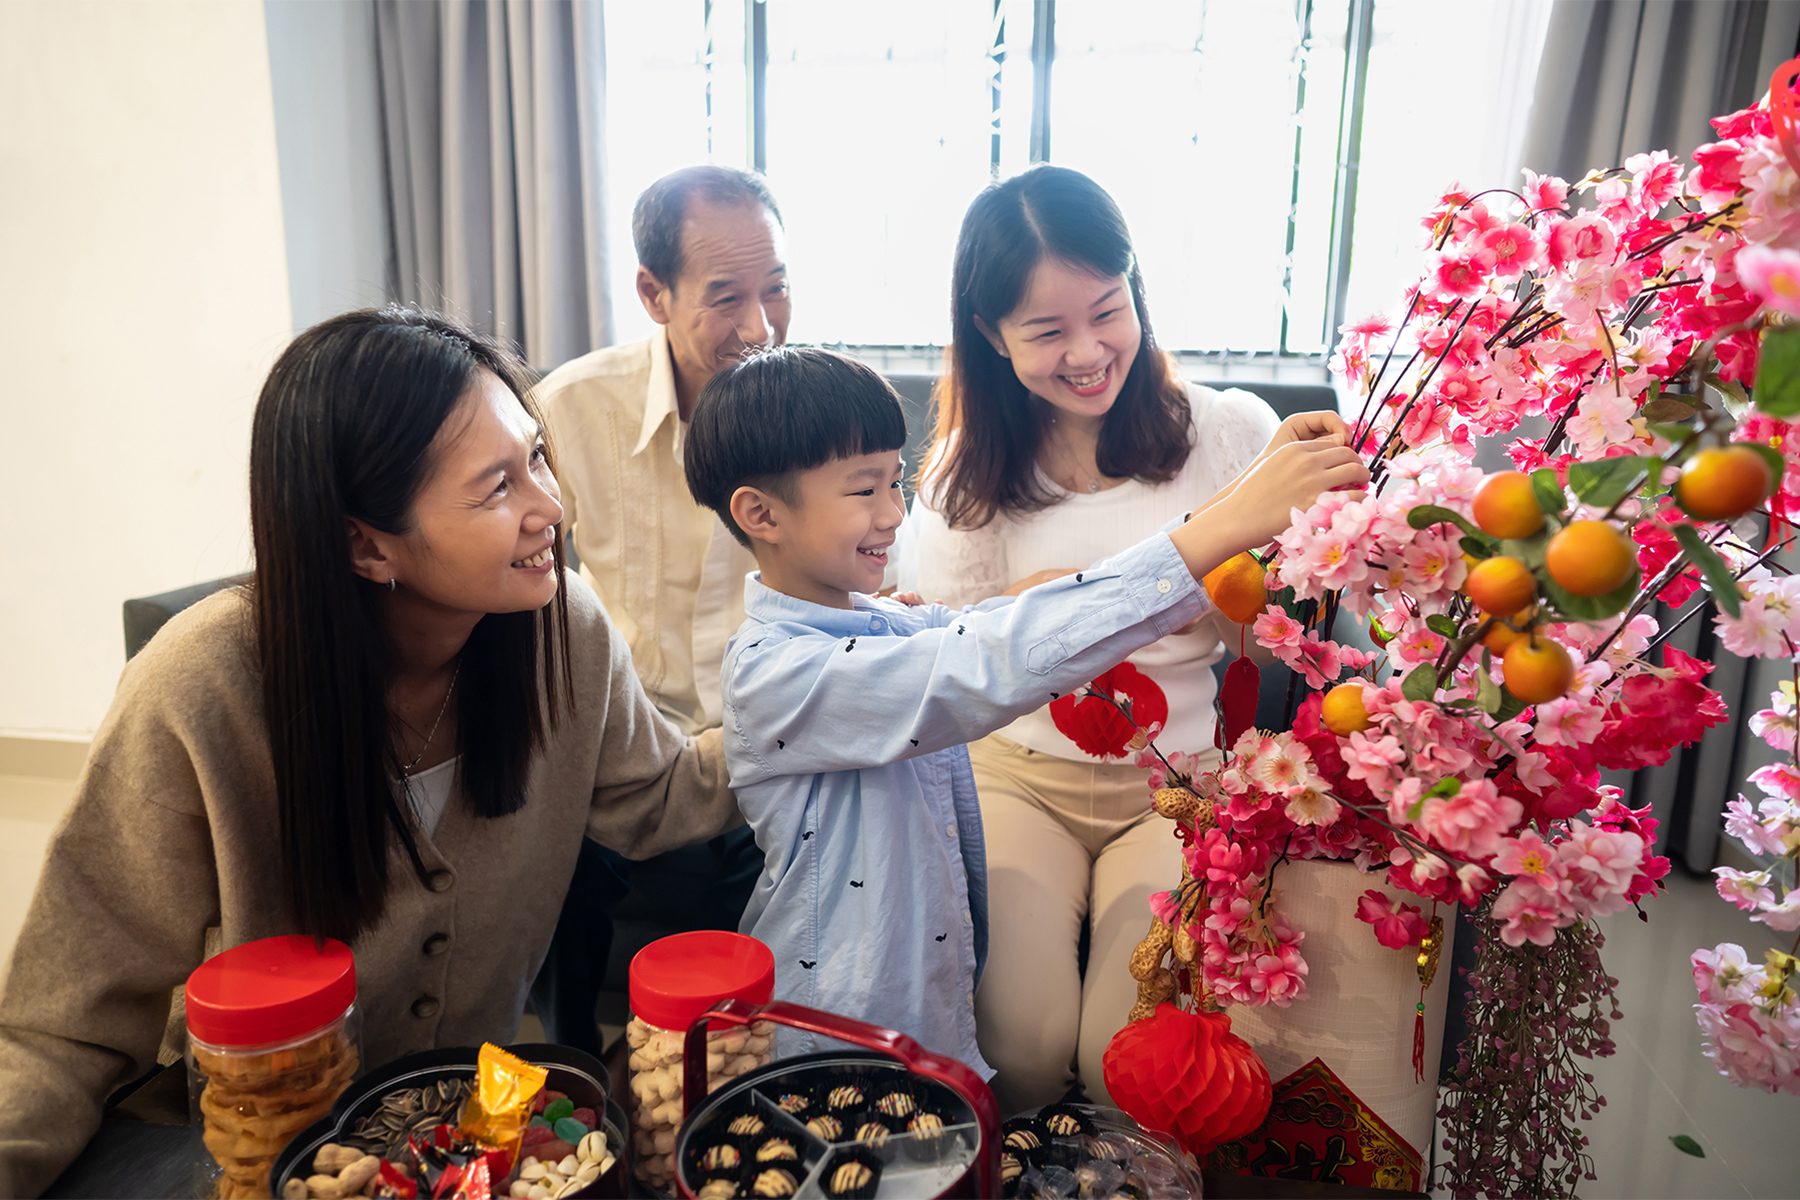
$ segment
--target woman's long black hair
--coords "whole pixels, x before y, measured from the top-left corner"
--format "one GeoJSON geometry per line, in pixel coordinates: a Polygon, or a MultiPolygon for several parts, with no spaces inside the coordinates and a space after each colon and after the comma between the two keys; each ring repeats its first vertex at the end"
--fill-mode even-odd
{"type": "Polygon", "coordinates": [[[1058,500],[1040,484],[1035,467],[1045,428],[1040,408],[1011,366],[981,332],[977,318],[993,330],[1020,304],[1034,267],[1045,259],[1059,260],[1103,277],[1125,274],[1143,337],[1118,399],[1104,418],[1098,442],[1098,467],[1104,475],[1164,483],[1180,470],[1194,444],[1195,433],[1185,387],[1168,355],[1158,349],[1145,303],[1141,273],[1122,213],[1108,194],[1088,176],[1066,168],[1042,164],[984,190],[965,215],[955,250],[952,298],[952,339],[946,372],[936,389],[934,443],[925,460],[933,502],[953,528],[980,528],[999,514],[1037,511],[1058,500]]]}
{"type": "MultiPolygon", "coordinates": [[[[399,844],[417,874],[423,870],[414,835],[393,783],[401,771],[386,698],[393,652],[381,618],[380,588],[351,569],[347,517],[395,534],[410,530],[414,500],[431,473],[433,440],[485,368],[501,379],[533,416],[527,368],[504,347],[452,322],[408,306],[343,313],[300,334],[279,358],[262,389],[253,420],[250,477],[255,570],[251,590],[262,691],[273,760],[280,825],[279,863],[298,924],[305,933],[350,940],[379,921],[389,891],[391,850],[399,844]]],[[[531,757],[572,699],[561,539],[556,539],[557,599],[540,611],[488,615],[478,622],[463,652],[456,698],[460,787],[480,816],[499,816],[522,807],[531,757]]]]}

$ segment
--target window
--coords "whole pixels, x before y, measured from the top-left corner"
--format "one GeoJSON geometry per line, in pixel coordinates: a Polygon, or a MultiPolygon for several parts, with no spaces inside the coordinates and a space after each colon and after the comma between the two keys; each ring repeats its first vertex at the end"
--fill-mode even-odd
{"type": "Polygon", "coordinates": [[[1543,0],[1019,0],[627,0],[607,5],[607,150],[615,307],[623,337],[649,329],[631,290],[629,211],[638,189],[674,166],[703,159],[764,169],[783,208],[796,290],[794,338],[863,348],[938,347],[948,338],[948,282],[955,238],[965,206],[986,183],[1044,160],[1086,171],[1114,195],[1132,228],[1160,341],[1186,353],[1319,361],[1341,321],[1390,305],[1418,266],[1418,216],[1459,173],[1484,182],[1509,179],[1550,1],[1543,0]],[[1469,45],[1502,48],[1471,56],[1469,45]]]}

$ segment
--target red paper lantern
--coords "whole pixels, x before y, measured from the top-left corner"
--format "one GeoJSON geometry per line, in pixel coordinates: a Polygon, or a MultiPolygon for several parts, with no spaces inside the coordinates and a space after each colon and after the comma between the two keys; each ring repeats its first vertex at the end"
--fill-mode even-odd
{"type": "Polygon", "coordinates": [[[1097,758],[1121,758],[1132,748],[1130,742],[1140,729],[1152,737],[1168,720],[1169,706],[1165,693],[1153,679],[1126,661],[1099,675],[1089,687],[1102,696],[1090,695],[1088,689],[1053,700],[1049,707],[1054,725],[1084,752],[1097,758]],[[1128,719],[1117,706],[1122,704],[1131,714],[1128,719]]]}
{"type": "Polygon", "coordinates": [[[1196,1157],[1254,1132],[1266,1119],[1272,1100],[1272,1085],[1266,1066],[1251,1046],[1231,1032],[1229,1016],[1222,1012],[1190,1012],[1165,1002],[1149,1018],[1128,1024],[1113,1037],[1103,1057],[1104,1085],[1119,1108],[1148,1129],[1169,1133],[1196,1157]]]}

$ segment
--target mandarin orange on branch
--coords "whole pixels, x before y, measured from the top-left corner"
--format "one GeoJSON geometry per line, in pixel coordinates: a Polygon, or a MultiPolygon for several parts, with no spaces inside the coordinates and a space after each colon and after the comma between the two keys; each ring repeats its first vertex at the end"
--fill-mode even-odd
{"type": "Polygon", "coordinates": [[[1203,587],[1219,611],[1232,621],[1242,624],[1252,623],[1268,603],[1265,566],[1248,552],[1239,552],[1202,577],[1203,587]]]}
{"type": "Polygon", "coordinates": [[[1489,535],[1504,539],[1522,539],[1536,534],[1545,524],[1545,515],[1537,499],[1529,476],[1517,471],[1508,471],[1490,475],[1477,492],[1473,502],[1473,514],[1476,524],[1489,535]]]}
{"type": "Polygon", "coordinates": [[[1517,699],[1527,704],[1539,704],[1558,698],[1567,692],[1574,680],[1575,666],[1568,653],[1558,642],[1533,635],[1522,638],[1509,647],[1502,658],[1502,676],[1507,687],[1517,699]]]}
{"type": "Polygon", "coordinates": [[[1551,538],[1545,549],[1545,567],[1553,581],[1568,592],[1581,597],[1604,596],[1625,584],[1635,569],[1636,555],[1632,544],[1621,531],[1605,520],[1574,520],[1551,538]]]}
{"type": "Polygon", "coordinates": [[[1536,581],[1530,569],[1519,559],[1508,556],[1497,556],[1480,561],[1469,571],[1464,590],[1479,609],[1494,616],[1509,617],[1530,605],[1537,595],[1536,581]]]}
{"type": "Polygon", "coordinates": [[[1325,694],[1321,702],[1320,721],[1327,729],[1340,737],[1368,729],[1372,722],[1365,705],[1363,683],[1353,681],[1338,685],[1325,694]]]}
{"type": "Polygon", "coordinates": [[[1770,493],[1775,482],[1767,464],[1757,452],[1741,445],[1703,449],[1688,460],[1675,486],[1675,497],[1682,509],[1694,517],[1707,520],[1732,520],[1756,509],[1770,493]]]}

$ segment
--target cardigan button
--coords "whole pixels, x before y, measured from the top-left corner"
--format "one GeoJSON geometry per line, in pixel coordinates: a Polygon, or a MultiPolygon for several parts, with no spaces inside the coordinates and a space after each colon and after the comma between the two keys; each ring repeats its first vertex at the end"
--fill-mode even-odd
{"type": "Polygon", "coordinates": [[[441,1006],[437,998],[429,996],[422,996],[414,1001],[411,1007],[414,1016],[421,1019],[428,1019],[437,1015],[441,1006]]]}
{"type": "Polygon", "coordinates": [[[442,893],[448,891],[453,883],[453,875],[447,870],[438,870],[432,872],[427,879],[428,886],[433,892],[442,893]]]}
{"type": "Polygon", "coordinates": [[[1168,578],[1157,579],[1155,586],[1156,590],[1162,594],[1168,594],[1174,586],[1168,578]]]}
{"type": "Polygon", "coordinates": [[[422,945],[422,953],[430,958],[442,955],[447,950],[450,940],[448,935],[440,932],[430,935],[422,945]]]}

